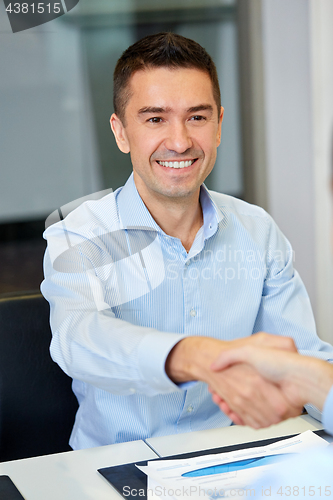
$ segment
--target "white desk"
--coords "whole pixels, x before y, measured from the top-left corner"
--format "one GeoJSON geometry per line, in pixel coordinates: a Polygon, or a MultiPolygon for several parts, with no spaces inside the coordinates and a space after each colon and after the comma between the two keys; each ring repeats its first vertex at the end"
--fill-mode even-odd
{"type": "Polygon", "coordinates": [[[158,455],[164,456],[248,442],[298,433],[307,430],[317,430],[322,428],[320,423],[308,416],[302,416],[281,423],[266,429],[256,430],[247,427],[235,426],[163,437],[147,439],[148,446],[144,441],[136,441],[89,449],[8,462],[0,463],[0,474],[8,474],[19,489],[26,500],[117,500],[122,498],[96,470],[100,468],[156,458],[158,455]],[[152,451],[149,446],[153,447],[157,454],[152,451]]]}
{"type": "Polygon", "coordinates": [[[109,500],[123,498],[111,486],[103,476],[97,472],[97,469],[120,464],[156,458],[154,452],[142,441],[134,441],[127,443],[123,443],[95,448],[38,457],[21,460],[0,463],[0,475],[9,475],[26,500],[109,500]]]}
{"type": "Polygon", "coordinates": [[[167,456],[213,448],[267,439],[277,437],[300,433],[309,430],[318,430],[323,429],[322,424],[308,415],[305,415],[290,419],[265,429],[255,430],[246,426],[233,426],[194,432],[190,433],[152,438],[146,440],[150,447],[159,455],[164,457],[167,456]]]}

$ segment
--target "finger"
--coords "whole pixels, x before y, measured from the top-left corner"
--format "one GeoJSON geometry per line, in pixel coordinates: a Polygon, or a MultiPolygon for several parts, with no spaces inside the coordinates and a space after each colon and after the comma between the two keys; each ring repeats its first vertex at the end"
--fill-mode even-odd
{"type": "Polygon", "coordinates": [[[226,349],[220,352],[218,357],[212,364],[210,368],[214,371],[219,371],[229,367],[230,366],[237,363],[246,362],[248,358],[248,354],[249,346],[244,346],[234,349],[226,349]]]}
{"type": "Polygon", "coordinates": [[[267,427],[277,423],[293,414],[295,410],[290,409],[290,404],[279,388],[273,384],[268,382],[255,372],[255,370],[248,365],[242,364],[238,364],[217,373],[216,380],[217,384],[211,384],[213,389],[228,405],[232,412],[239,416],[245,424],[255,428],[267,427]]]}
{"type": "Polygon", "coordinates": [[[244,423],[240,416],[231,410],[229,406],[225,401],[221,400],[220,404],[218,405],[221,411],[225,413],[235,424],[240,425],[244,425],[244,423]]]}
{"type": "Polygon", "coordinates": [[[237,413],[233,412],[227,404],[222,400],[220,404],[218,405],[221,411],[223,411],[235,424],[240,425],[247,425],[254,428],[260,428],[261,424],[255,419],[250,415],[246,415],[243,419],[237,413]]]}
{"type": "Polygon", "coordinates": [[[212,399],[214,403],[218,406],[219,406],[220,410],[228,416],[235,424],[240,425],[244,425],[243,421],[237,414],[233,412],[227,403],[216,393],[212,392],[212,399]]]}
{"type": "Polygon", "coordinates": [[[215,404],[219,406],[220,404],[223,400],[217,393],[213,393],[212,395],[212,399],[215,404]]]}
{"type": "Polygon", "coordinates": [[[220,410],[223,412],[237,424],[240,425],[244,425],[243,420],[234,412],[231,409],[227,402],[222,399],[218,394],[214,393],[212,395],[212,399],[214,403],[218,406],[219,406],[220,410]]]}
{"type": "Polygon", "coordinates": [[[248,355],[248,352],[243,350],[255,346],[262,348],[278,349],[283,351],[298,352],[293,339],[289,337],[286,337],[270,334],[263,332],[259,332],[249,337],[242,339],[238,339],[229,343],[231,349],[223,349],[220,353],[218,357],[211,366],[211,369],[215,371],[221,370],[236,363],[245,362],[248,355]],[[233,354],[230,354],[231,350],[233,354]]]}
{"type": "Polygon", "coordinates": [[[220,409],[223,412],[236,424],[240,425],[244,425],[244,423],[242,419],[234,412],[233,412],[229,406],[218,394],[214,393],[212,395],[212,399],[213,401],[220,409]]]}
{"type": "Polygon", "coordinates": [[[216,374],[216,386],[213,382],[211,385],[214,391],[219,397],[213,397],[213,401],[219,404],[219,407],[224,409],[229,416],[231,415],[230,410],[240,418],[244,422],[254,427],[263,426],[267,426],[267,420],[271,419],[270,411],[264,400],[260,386],[267,383],[250,367],[243,364],[234,366],[216,374]],[[219,398],[228,404],[229,410],[224,405],[220,406],[219,398]]]}
{"type": "Polygon", "coordinates": [[[294,340],[290,337],[283,336],[265,333],[266,332],[258,332],[249,337],[249,341],[253,344],[258,345],[262,347],[275,348],[292,352],[297,352],[297,349],[294,340]]]}
{"type": "MultiPolygon", "coordinates": [[[[269,403],[270,407],[272,411],[275,415],[278,422],[286,419],[292,417],[299,415],[302,409],[302,405],[296,402],[291,401],[287,396],[281,389],[281,388],[274,385],[268,386],[263,387],[263,394],[269,403]]],[[[276,421],[271,423],[277,423],[276,421]]]]}
{"type": "Polygon", "coordinates": [[[220,406],[220,410],[226,414],[234,424],[239,425],[246,425],[243,421],[238,415],[233,412],[230,412],[226,413],[223,408],[223,406],[220,406]]]}

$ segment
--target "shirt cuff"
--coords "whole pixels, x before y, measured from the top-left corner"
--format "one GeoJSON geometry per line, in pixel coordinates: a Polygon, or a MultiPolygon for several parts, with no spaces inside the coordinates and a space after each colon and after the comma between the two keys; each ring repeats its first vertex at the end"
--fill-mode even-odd
{"type": "Polygon", "coordinates": [[[165,371],[165,363],[168,356],[173,347],[181,340],[187,336],[185,335],[156,331],[147,335],[146,335],[140,344],[138,354],[139,364],[139,368],[143,378],[152,388],[161,393],[166,393],[178,391],[182,389],[181,387],[171,381],[165,371]]]}
{"type": "Polygon", "coordinates": [[[323,423],[325,430],[329,433],[333,435],[333,386],[332,386],[325,401],[323,411],[323,423]]]}

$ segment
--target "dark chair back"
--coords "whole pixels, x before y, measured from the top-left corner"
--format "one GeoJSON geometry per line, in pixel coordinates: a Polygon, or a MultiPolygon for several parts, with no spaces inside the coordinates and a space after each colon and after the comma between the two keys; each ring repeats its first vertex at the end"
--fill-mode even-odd
{"type": "Polygon", "coordinates": [[[77,401],[71,389],[71,380],[52,360],[49,353],[51,334],[49,323],[49,304],[40,293],[0,299],[0,461],[5,461],[71,450],[68,442],[78,406],[77,401]]]}

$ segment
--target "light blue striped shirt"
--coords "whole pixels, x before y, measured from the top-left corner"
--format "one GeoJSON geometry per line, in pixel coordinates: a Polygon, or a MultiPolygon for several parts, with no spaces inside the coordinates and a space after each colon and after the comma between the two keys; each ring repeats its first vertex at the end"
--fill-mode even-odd
{"type": "Polygon", "coordinates": [[[80,404],[70,442],[75,449],[230,425],[230,421],[213,402],[205,384],[198,382],[186,387],[178,387],[167,377],[164,367],[168,353],[179,340],[187,336],[205,335],[225,340],[246,337],[260,330],[293,337],[301,352],[327,359],[332,357],[333,347],[317,338],[309,299],[299,275],[293,268],[293,254],[289,243],[268,214],[262,209],[226,195],[210,192],[202,185],[200,197],[204,221],[189,252],[185,251],[179,239],[167,235],[158,226],[141,200],[131,176],[125,186],[97,201],[87,201],[70,213],[64,221],[53,224],[43,233],[49,244],[44,259],[45,278],[40,289],[51,305],[52,357],[73,380],[73,388],[80,404]]]}

